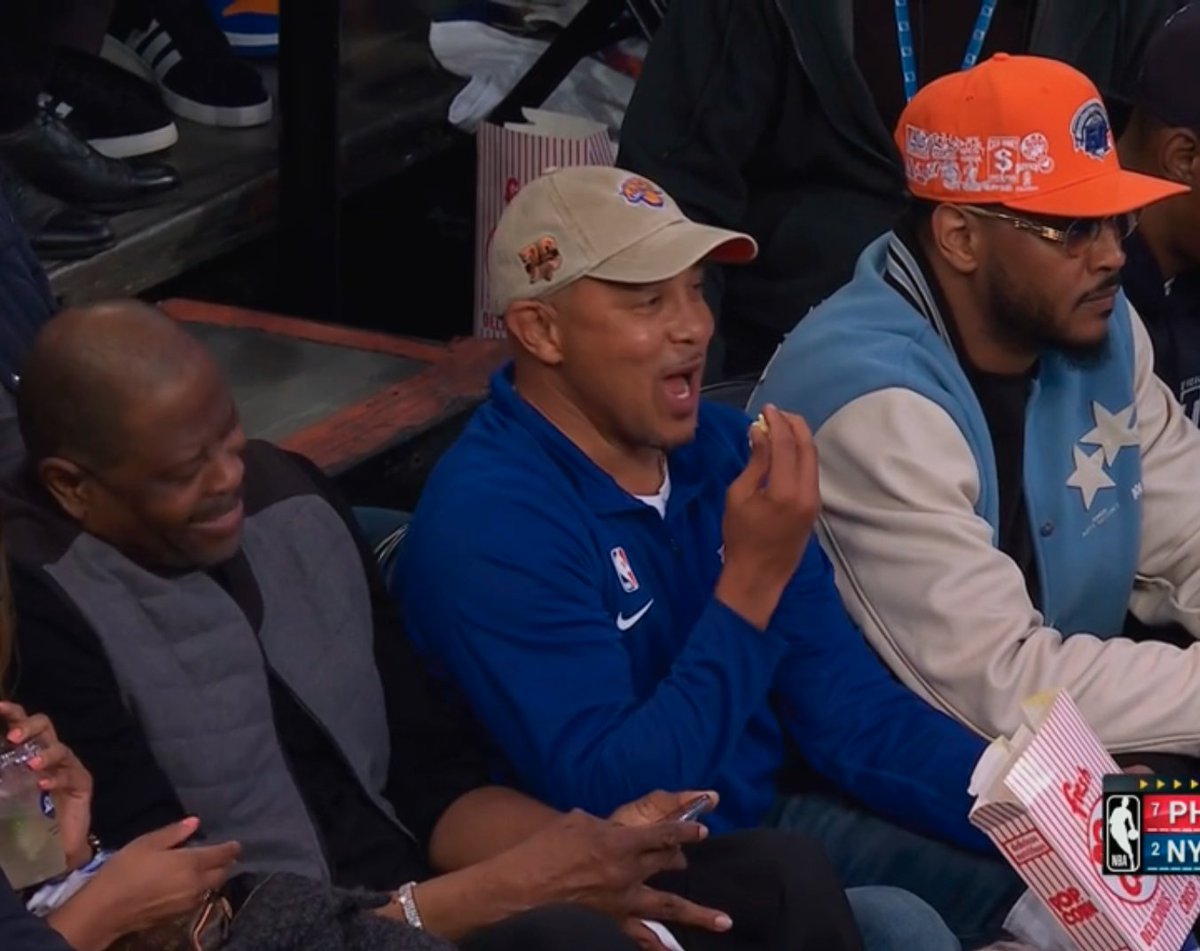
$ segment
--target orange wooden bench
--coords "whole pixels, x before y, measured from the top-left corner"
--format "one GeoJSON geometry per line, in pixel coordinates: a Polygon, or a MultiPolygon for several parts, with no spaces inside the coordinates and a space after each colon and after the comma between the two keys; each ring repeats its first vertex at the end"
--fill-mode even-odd
{"type": "Polygon", "coordinates": [[[488,378],[505,360],[505,344],[468,337],[444,344],[190,300],[170,299],[159,305],[209,345],[229,374],[247,432],[305,454],[338,480],[354,503],[410,507],[437,455],[448,446],[486,392],[488,378]]]}

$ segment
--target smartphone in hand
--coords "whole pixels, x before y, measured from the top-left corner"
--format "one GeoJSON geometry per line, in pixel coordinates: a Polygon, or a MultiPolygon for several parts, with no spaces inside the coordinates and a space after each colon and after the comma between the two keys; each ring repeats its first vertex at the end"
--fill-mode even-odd
{"type": "Polygon", "coordinates": [[[667,821],[687,822],[694,821],[704,814],[712,810],[714,803],[713,798],[707,794],[703,794],[692,800],[679,810],[667,817],[667,821]]]}

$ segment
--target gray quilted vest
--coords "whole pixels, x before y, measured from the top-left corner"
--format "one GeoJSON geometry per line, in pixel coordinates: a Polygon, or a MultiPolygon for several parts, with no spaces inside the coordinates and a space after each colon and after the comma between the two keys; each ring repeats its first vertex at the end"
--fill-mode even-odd
{"type": "Polygon", "coordinates": [[[263,618],[258,637],[235,601],[203,571],[167,578],[143,569],[104,542],[81,532],[45,570],[58,582],[102,640],[121,690],[186,811],[201,818],[203,835],[211,841],[239,840],[243,847],[242,870],[291,872],[322,881],[330,878],[318,836],[283,753],[274,726],[266,669],[268,663],[336,746],[367,795],[382,812],[403,829],[383,795],[389,764],[389,738],[382,688],[374,660],[371,606],[360,554],[341,516],[318,495],[302,494],[278,500],[246,518],[243,547],[263,596],[263,618]]]}

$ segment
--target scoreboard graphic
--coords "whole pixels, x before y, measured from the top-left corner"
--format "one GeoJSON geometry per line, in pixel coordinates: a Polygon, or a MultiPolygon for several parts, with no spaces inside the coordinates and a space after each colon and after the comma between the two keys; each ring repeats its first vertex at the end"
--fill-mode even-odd
{"type": "Polygon", "coordinates": [[[1154,775],[1123,774],[1104,776],[1100,836],[1103,872],[1110,875],[1167,875],[1200,873],[1200,780],[1154,775]]]}

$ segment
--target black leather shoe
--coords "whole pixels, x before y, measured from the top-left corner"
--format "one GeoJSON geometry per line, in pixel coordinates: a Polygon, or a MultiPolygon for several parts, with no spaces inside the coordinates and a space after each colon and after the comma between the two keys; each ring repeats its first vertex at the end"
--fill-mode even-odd
{"type": "Polygon", "coordinates": [[[137,164],[103,156],[73,133],[64,123],[44,110],[39,110],[38,117],[15,131],[0,135],[0,156],[8,162],[18,174],[43,191],[66,202],[101,211],[119,211],[154,203],[180,186],[180,177],[174,168],[163,164],[137,164]]]}
{"type": "Polygon", "coordinates": [[[0,164],[0,189],[14,217],[28,238],[35,252],[45,260],[65,260],[86,258],[115,245],[116,238],[107,220],[93,213],[67,206],[37,190],[10,170],[0,164]]]}

